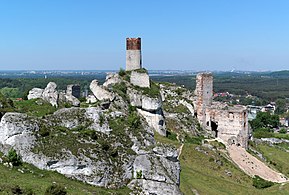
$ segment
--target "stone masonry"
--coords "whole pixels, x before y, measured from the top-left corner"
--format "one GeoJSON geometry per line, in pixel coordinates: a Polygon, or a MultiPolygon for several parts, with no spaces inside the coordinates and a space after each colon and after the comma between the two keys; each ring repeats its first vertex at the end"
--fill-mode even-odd
{"type": "Polygon", "coordinates": [[[126,41],[126,71],[128,71],[140,69],[142,68],[142,64],[141,49],[141,38],[127,38],[126,41]]]}
{"type": "Polygon", "coordinates": [[[248,115],[246,107],[240,105],[234,106],[230,106],[224,103],[212,101],[213,93],[213,77],[211,73],[199,73],[196,78],[196,92],[197,98],[195,102],[196,111],[195,113],[202,127],[206,130],[208,134],[215,138],[219,138],[227,145],[235,144],[244,148],[247,148],[248,136],[249,136],[248,127],[248,115]]]}
{"type": "Polygon", "coordinates": [[[146,73],[140,73],[136,71],[132,71],[131,74],[130,79],[130,83],[136,86],[148,88],[150,88],[150,79],[148,74],[146,73]]]}
{"type": "Polygon", "coordinates": [[[77,98],[80,98],[80,85],[76,85],[78,84],[74,85],[67,85],[67,87],[66,94],[70,96],[73,96],[77,98]]]}

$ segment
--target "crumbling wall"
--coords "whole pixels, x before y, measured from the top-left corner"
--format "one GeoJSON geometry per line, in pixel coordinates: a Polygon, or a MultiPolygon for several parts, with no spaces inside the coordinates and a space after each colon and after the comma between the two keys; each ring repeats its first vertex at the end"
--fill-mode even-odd
{"type": "Polygon", "coordinates": [[[227,144],[227,145],[234,144],[238,145],[246,149],[249,135],[248,128],[248,115],[247,110],[245,106],[229,106],[225,103],[215,102],[212,101],[213,93],[213,77],[211,73],[199,73],[196,78],[196,88],[195,93],[197,97],[195,105],[196,105],[196,114],[199,121],[202,127],[213,137],[219,138],[227,144]]]}
{"type": "Polygon", "coordinates": [[[73,84],[71,85],[67,85],[66,95],[71,96],[73,96],[77,98],[80,98],[80,85],[76,84],[75,85],[73,84]]]}
{"type": "Polygon", "coordinates": [[[130,79],[130,83],[136,86],[148,88],[150,88],[150,79],[148,74],[146,73],[140,73],[136,71],[132,71],[131,74],[130,79]]]}
{"type": "Polygon", "coordinates": [[[201,125],[205,124],[206,122],[206,108],[210,106],[212,104],[213,88],[213,77],[211,73],[199,73],[196,78],[196,88],[195,92],[197,97],[196,108],[197,108],[196,111],[197,117],[200,121],[201,125]]]}
{"type": "Polygon", "coordinates": [[[219,108],[209,108],[207,109],[209,118],[207,118],[207,124],[206,122],[207,127],[211,132],[212,136],[216,136],[221,139],[226,143],[229,145],[233,144],[240,145],[240,146],[245,148],[247,147],[248,137],[248,122],[247,111],[245,107],[238,107],[234,107],[228,108],[228,110],[223,108],[217,109],[219,108]],[[216,130],[212,129],[214,128],[213,123],[217,124],[216,130]]]}

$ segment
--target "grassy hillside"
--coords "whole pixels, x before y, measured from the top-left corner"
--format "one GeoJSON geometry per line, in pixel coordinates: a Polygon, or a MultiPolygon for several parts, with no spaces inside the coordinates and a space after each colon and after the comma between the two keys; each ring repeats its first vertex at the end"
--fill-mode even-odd
{"type": "MultiPolygon", "coordinates": [[[[181,181],[180,188],[183,193],[187,195],[194,194],[218,195],[223,194],[258,194],[262,195],[271,194],[289,194],[289,184],[276,184],[269,188],[263,189],[256,189],[253,185],[253,180],[243,172],[234,164],[227,159],[226,154],[221,145],[211,144],[215,145],[214,149],[210,149],[197,144],[185,143],[183,147],[181,157],[180,155],[181,171],[181,181]]],[[[266,152],[275,163],[282,165],[283,171],[288,173],[288,165],[289,154],[274,147],[269,148],[263,145],[259,147],[261,151],[266,152]]],[[[167,138],[156,136],[157,141],[162,143],[169,144],[179,147],[180,145],[178,141],[167,138]]]]}

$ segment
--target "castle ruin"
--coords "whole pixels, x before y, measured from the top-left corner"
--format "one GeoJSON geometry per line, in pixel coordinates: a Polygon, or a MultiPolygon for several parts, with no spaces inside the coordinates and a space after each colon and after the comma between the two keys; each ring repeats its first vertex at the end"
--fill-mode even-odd
{"type": "Polygon", "coordinates": [[[141,38],[127,38],[126,41],[126,71],[128,71],[140,69],[142,68],[142,64],[141,49],[141,38]]]}
{"type": "Polygon", "coordinates": [[[195,91],[197,98],[195,102],[196,114],[197,118],[201,125],[203,129],[205,129],[209,135],[216,138],[220,138],[224,143],[228,145],[235,144],[244,148],[247,148],[247,144],[249,135],[248,122],[248,115],[246,107],[240,105],[230,106],[225,103],[217,102],[212,101],[213,97],[213,77],[211,73],[199,73],[196,78],[196,91],[195,91]]]}

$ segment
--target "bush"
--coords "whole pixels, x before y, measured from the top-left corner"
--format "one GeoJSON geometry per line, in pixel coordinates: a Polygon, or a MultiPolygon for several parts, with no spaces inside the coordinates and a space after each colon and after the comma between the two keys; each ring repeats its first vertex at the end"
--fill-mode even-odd
{"type": "Polygon", "coordinates": [[[167,135],[166,135],[168,139],[175,141],[177,141],[177,135],[175,133],[168,131],[167,130],[167,135]]]}
{"type": "Polygon", "coordinates": [[[279,133],[284,134],[288,133],[286,132],[288,131],[284,128],[281,128],[279,132],[279,133]]]}
{"type": "Polygon", "coordinates": [[[261,189],[270,187],[274,185],[274,183],[270,181],[265,180],[260,177],[255,175],[253,178],[253,186],[256,188],[261,189]]]}
{"type": "Polygon", "coordinates": [[[141,179],[142,177],[142,170],[140,170],[135,173],[137,173],[136,177],[138,178],[136,179],[141,179]]]}
{"type": "Polygon", "coordinates": [[[67,193],[66,189],[62,186],[53,184],[54,185],[49,186],[46,190],[45,195],[66,195],[67,193]]]}
{"type": "Polygon", "coordinates": [[[129,115],[127,121],[128,124],[130,128],[137,129],[138,129],[141,124],[140,117],[135,113],[133,113],[129,115]]]}
{"type": "Polygon", "coordinates": [[[22,164],[21,159],[19,155],[17,155],[16,151],[14,149],[10,149],[7,156],[7,161],[11,163],[12,163],[13,166],[18,166],[22,164]]]}
{"type": "Polygon", "coordinates": [[[119,76],[121,76],[122,77],[126,75],[126,71],[124,69],[120,68],[119,73],[118,72],[119,76]]]}
{"type": "Polygon", "coordinates": [[[23,194],[23,190],[19,187],[21,186],[16,185],[12,187],[11,186],[11,190],[12,194],[17,194],[15,195],[23,194]]]}

